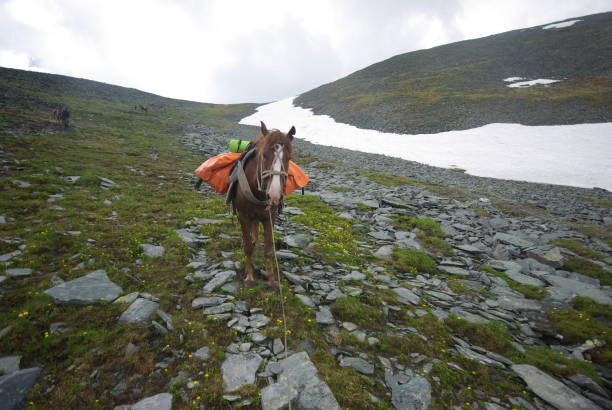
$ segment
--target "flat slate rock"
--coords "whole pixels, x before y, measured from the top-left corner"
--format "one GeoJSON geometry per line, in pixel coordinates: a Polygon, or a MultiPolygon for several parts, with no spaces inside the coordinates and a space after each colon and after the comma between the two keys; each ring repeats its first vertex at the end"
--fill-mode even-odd
{"type": "Polygon", "coordinates": [[[253,384],[255,380],[256,373],[263,360],[262,357],[255,353],[251,352],[235,354],[228,354],[226,359],[223,363],[221,367],[226,392],[232,392],[238,390],[244,385],[253,384]]]}
{"type": "Polygon", "coordinates": [[[528,285],[537,286],[542,287],[546,285],[544,282],[539,279],[535,278],[531,276],[525,275],[514,270],[509,270],[504,273],[509,277],[509,278],[521,284],[528,285]]]}
{"type": "Polygon", "coordinates": [[[407,383],[395,386],[392,390],[392,403],[395,409],[400,410],[428,410],[431,399],[431,385],[423,376],[416,376],[407,383]]]}
{"type": "Polygon", "coordinates": [[[444,273],[449,274],[463,276],[468,276],[470,275],[469,271],[466,270],[462,268],[454,266],[442,265],[438,265],[438,270],[439,270],[444,273]]]}
{"type": "Polygon", "coordinates": [[[121,287],[109,280],[105,270],[97,270],[84,276],[61,284],[47,290],[44,293],[53,298],[55,303],[60,304],[83,305],[97,304],[111,302],[117,298],[122,291],[121,287]]]}
{"type": "Polygon", "coordinates": [[[560,288],[568,294],[569,300],[575,295],[591,298],[597,302],[597,303],[611,305],[612,303],[612,299],[609,294],[597,287],[586,283],[575,280],[554,275],[547,275],[542,278],[556,288],[560,288]]]}
{"type": "Polygon", "coordinates": [[[563,410],[596,410],[602,408],[578,393],[574,391],[561,382],[557,380],[533,366],[529,365],[514,365],[510,368],[516,373],[526,382],[529,388],[538,396],[558,409],[563,410]]]}
{"type": "Polygon", "coordinates": [[[29,392],[33,386],[42,368],[36,367],[14,372],[8,375],[0,376],[0,401],[2,409],[9,410],[15,410],[24,408],[26,404],[26,399],[29,392]]]}
{"type": "Polygon", "coordinates": [[[285,383],[274,383],[269,385],[261,390],[261,404],[263,410],[276,410],[285,409],[289,407],[290,404],[293,409],[296,406],[298,398],[298,391],[285,383]]]}
{"type": "Polygon", "coordinates": [[[151,317],[157,310],[159,305],[155,302],[142,298],[138,298],[129,306],[127,310],[123,312],[118,321],[121,322],[136,324],[149,324],[151,321],[151,317]]]}
{"type": "Polygon", "coordinates": [[[340,367],[350,367],[361,373],[366,375],[370,375],[374,374],[374,366],[370,363],[360,358],[349,357],[345,357],[340,360],[340,367]]]}
{"type": "Polygon", "coordinates": [[[320,324],[322,324],[329,325],[334,323],[334,320],[333,315],[329,307],[325,306],[322,306],[319,311],[316,312],[316,322],[320,324]]]}
{"type": "Polygon", "coordinates": [[[513,297],[504,295],[499,297],[497,301],[500,307],[506,310],[521,311],[541,311],[542,307],[541,303],[530,299],[513,297]]]}
{"type": "Polygon", "coordinates": [[[521,248],[529,248],[534,246],[534,243],[531,242],[510,234],[497,232],[493,239],[498,241],[502,243],[514,246],[521,248]]]}
{"type": "Polygon", "coordinates": [[[236,276],[236,272],[232,270],[224,271],[217,274],[203,287],[203,291],[207,293],[211,293],[212,292],[219,287],[222,286],[236,276]]]}
{"type": "Polygon", "coordinates": [[[29,268],[15,268],[11,269],[7,269],[6,271],[6,275],[14,277],[29,276],[32,274],[33,270],[29,268]]]}
{"type": "Polygon", "coordinates": [[[0,358],[0,371],[5,375],[13,373],[19,370],[21,356],[5,356],[0,358]]]}
{"type": "Polygon", "coordinates": [[[147,398],[146,398],[134,404],[130,405],[126,405],[116,406],[114,410],[172,410],[172,402],[173,396],[169,393],[161,393],[147,398]]]}
{"type": "Polygon", "coordinates": [[[165,248],[162,246],[158,246],[150,244],[141,244],[141,247],[143,250],[144,255],[153,258],[157,258],[163,256],[165,252],[165,248]]]}
{"type": "Polygon", "coordinates": [[[398,301],[404,304],[409,304],[416,305],[420,302],[420,298],[415,294],[409,290],[403,287],[399,287],[395,288],[392,288],[393,292],[397,294],[399,298],[398,301]]]}
{"type": "Polygon", "coordinates": [[[299,352],[279,362],[283,371],[279,376],[279,383],[284,383],[289,385],[297,390],[299,395],[298,402],[298,408],[313,410],[339,410],[340,408],[328,385],[318,377],[316,368],[306,352],[299,352]]]}

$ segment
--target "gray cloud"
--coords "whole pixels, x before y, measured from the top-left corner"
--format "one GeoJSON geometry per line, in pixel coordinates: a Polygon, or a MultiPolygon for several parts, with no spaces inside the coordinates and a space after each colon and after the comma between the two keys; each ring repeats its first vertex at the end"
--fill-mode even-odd
{"type": "Polygon", "coordinates": [[[184,0],[169,2],[162,0],[109,0],[93,3],[74,0],[0,0],[0,65],[27,68],[33,60],[44,70],[132,87],[171,97],[211,102],[266,102],[298,94],[395,55],[447,43],[609,10],[612,6],[609,0],[541,0],[537,2],[525,0],[500,1],[480,0],[380,0],[321,0],[308,2],[215,0],[206,1],[184,0]]]}

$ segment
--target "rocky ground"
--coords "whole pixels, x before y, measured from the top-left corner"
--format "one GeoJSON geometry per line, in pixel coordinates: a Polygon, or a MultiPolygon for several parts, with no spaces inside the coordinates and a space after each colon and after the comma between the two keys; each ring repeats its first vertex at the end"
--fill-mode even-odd
{"type": "MultiPolygon", "coordinates": [[[[150,330],[152,339],[126,344],[121,356],[136,358],[145,351],[153,351],[154,362],[139,374],[126,374],[112,369],[114,384],[109,387],[98,381],[108,369],[84,366],[91,374],[85,384],[101,391],[99,398],[124,403],[114,409],[227,408],[300,408],[305,409],[374,408],[585,409],[612,408],[612,374],[609,363],[612,251],[610,237],[612,193],[604,191],[482,178],[388,157],[314,145],[297,140],[294,159],[312,179],[304,196],[290,195],[276,228],[279,261],[285,285],[283,298],[271,291],[241,288],[242,255],[236,227],[230,228],[232,218],[211,189],[203,185],[201,195],[206,206],[198,217],[184,218],[174,233],[189,252],[176,256],[188,274],[165,284],[167,294],[158,289],[124,291],[127,283],[144,281],[139,269],[165,257],[174,250],[155,239],[138,241],[138,258],[128,265],[92,270],[69,281],[54,274],[44,292],[50,304],[85,310],[100,304],[108,307],[110,328],[121,323],[150,330]],[[223,397],[206,406],[195,393],[215,372],[223,397]],[[202,329],[183,315],[197,313],[202,329]],[[580,334],[567,328],[579,328],[585,320],[591,322],[580,334]],[[191,337],[193,331],[205,334],[205,343],[191,337]],[[288,314],[283,317],[278,309],[284,299],[288,314]],[[576,299],[590,307],[578,310],[576,299]],[[146,385],[160,386],[155,394],[148,389],[146,385]],[[196,359],[198,364],[179,367],[196,359]]],[[[0,357],[0,396],[9,409],[20,407],[43,369],[39,366],[21,368],[19,355],[0,357]]],[[[180,140],[203,159],[224,151],[229,137],[253,134],[253,129],[236,126],[218,130],[196,124],[180,140]]],[[[113,179],[97,176],[94,188],[108,191],[106,224],[122,222],[121,196],[113,193],[120,185],[113,179]]],[[[0,275],[0,283],[11,283],[37,275],[32,269],[12,266],[0,275]]],[[[0,262],[11,263],[28,249],[18,237],[4,237],[13,250],[0,256],[0,262]]],[[[61,213],[70,191],[45,196],[46,205],[61,213]]],[[[58,321],[51,323],[45,338],[63,335],[78,324],[58,321]]],[[[45,390],[38,397],[56,394],[52,376],[45,376],[45,390]]],[[[11,177],[15,189],[31,190],[31,182],[11,177]]],[[[182,172],[178,184],[193,184],[196,178],[189,172],[182,172]]],[[[134,166],[126,172],[138,182],[146,173],[134,166]]],[[[0,339],[10,337],[14,325],[1,326],[0,339]]],[[[14,217],[1,214],[0,225],[16,224],[14,217]]],[[[162,187],[173,182],[157,174],[154,182],[162,187]]],[[[59,174],[70,185],[81,177],[59,174]]],[[[83,259],[80,271],[97,264],[83,259]]],[[[156,151],[145,160],[158,161],[156,151]]],[[[65,235],[78,237],[82,232],[70,231],[65,235]]],[[[173,212],[168,205],[160,213],[173,212]]]]}
{"type": "MultiPolygon", "coordinates": [[[[594,339],[568,346],[562,345],[563,337],[551,328],[545,312],[569,307],[574,296],[588,297],[605,306],[612,304],[612,289],[595,278],[563,269],[566,259],[578,256],[568,249],[549,244],[560,238],[576,239],[605,257],[595,263],[610,275],[612,248],[604,242],[574,231],[565,224],[570,221],[585,221],[607,226],[612,225],[612,214],[609,209],[577,199],[586,192],[606,200],[612,198],[609,192],[475,177],[398,159],[309,144],[301,141],[297,143],[297,157],[310,160],[301,164],[313,181],[306,190],[335,208],[339,216],[365,228],[369,241],[358,251],[383,260],[393,260],[395,249],[422,250],[435,258],[438,275],[417,271],[382,275],[383,268],[373,262],[360,270],[328,265],[319,261],[299,268],[290,262],[304,253],[308,254],[312,235],[303,234],[303,226],[292,221],[292,216],[304,213],[299,207],[285,207],[286,217],[278,227],[287,249],[279,252],[285,276],[302,303],[316,310],[316,320],[331,340],[344,329],[360,342],[371,346],[380,343],[377,332],[371,332],[353,323],[335,318],[329,305],[347,295],[358,297],[372,288],[387,289],[397,296],[396,301],[382,306],[387,322],[385,332],[407,338],[417,330],[398,326],[390,313],[407,306],[409,316],[423,316],[430,312],[440,321],[454,315],[471,323],[502,322],[512,329],[512,345],[520,352],[524,346],[544,345],[566,356],[581,360],[590,360],[589,351],[605,341],[594,339]],[[446,241],[454,249],[442,257],[428,249],[419,238],[419,228],[408,231],[397,228],[394,219],[406,215],[430,218],[440,224],[446,241]],[[466,187],[482,196],[475,199],[455,199],[432,193],[422,182],[466,187]],[[493,205],[491,198],[529,203],[538,212],[520,217],[508,216],[493,205]],[[415,179],[414,184],[382,185],[365,176],[374,170],[415,179]],[[509,282],[545,290],[546,297],[531,300],[509,286],[509,282]],[[450,283],[457,279],[470,294],[458,292],[450,283]],[[483,264],[505,274],[505,278],[481,270],[483,264]]],[[[608,392],[612,375],[607,368],[598,367],[605,389],[597,386],[585,376],[571,376],[558,380],[530,365],[523,365],[455,336],[453,352],[489,366],[515,372],[535,394],[532,404],[517,396],[504,402],[494,397],[481,397],[487,410],[521,405],[525,408],[609,408],[612,404],[608,392]]],[[[430,381],[423,377],[436,364],[415,353],[412,367],[400,365],[395,358],[378,355],[374,360],[358,348],[347,350],[340,346],[332,351],[341,366],[348,366],[386,386],[395,408],[427,408],[431,398],[430,381]]],[[[228,136],[206,130],[183,137],[183,142],[206,156],[222,151],[228,136]]],[[[241,333],[253,331],[258,342],[260,335],[248,326],[242,309],[218,296],[216,309],[207,308],[241,333]]],[[[295,393],[282,377],[264,390],[264,408],[280,408],[269,404],[282,401],[277,392],[292,392],[287,396],[302,400],[308,389],[295,393]]],[[[214,275],[208,286],[209,290],[230,279],[227,272],[210,272],[210,266],[197,272],[206,279],[214,275]]],[[[270,358],[270,349],[276,354],[282,353],[282,342],[277,339],[270,345],[254,348],[255,356],[270,358]]],[[[252,359],[252,353],[242,353],[246,362],[253,360],[252,381],[261,359],[252,359]]],[[[229,347],[235,353],[252,350],[251,343],[229,347]]],[[[269,367],[273,361],[256,377],[269,377],[276,372],[269,367]]]]}

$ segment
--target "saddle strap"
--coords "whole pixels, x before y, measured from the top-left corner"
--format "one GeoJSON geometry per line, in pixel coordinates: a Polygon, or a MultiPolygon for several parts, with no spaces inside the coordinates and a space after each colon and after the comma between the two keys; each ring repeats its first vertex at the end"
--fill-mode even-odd
{"type": "Polygon", "coordinates": [[[239,188],[249,201],[257,205],[265,206],[269,205],[267,201],[262,201],[256,198],[251,191],[249,183],[244,171],[241,160],[237,162],[237,170],[238,182],[239,188]]]}

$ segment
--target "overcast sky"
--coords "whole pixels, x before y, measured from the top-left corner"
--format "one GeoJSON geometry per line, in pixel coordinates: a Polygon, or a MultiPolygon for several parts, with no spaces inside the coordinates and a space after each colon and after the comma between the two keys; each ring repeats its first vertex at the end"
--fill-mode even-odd
{"type": "Polygon", "coordinates": [[[612,10],[612,0],[308,0],[243,0],[0,0],[0,66],[43,71],[90,79],[135,88],[169,97],[214,103],[266,102],[296,95],[394,55],[466,39],[481,37],[514,29],[544,24],[574,17],[612,10]]]}

